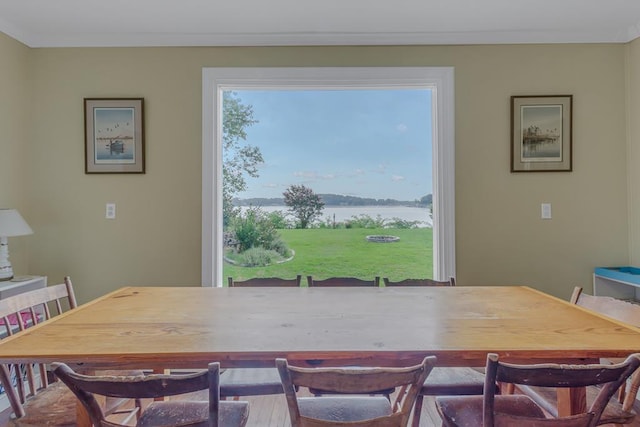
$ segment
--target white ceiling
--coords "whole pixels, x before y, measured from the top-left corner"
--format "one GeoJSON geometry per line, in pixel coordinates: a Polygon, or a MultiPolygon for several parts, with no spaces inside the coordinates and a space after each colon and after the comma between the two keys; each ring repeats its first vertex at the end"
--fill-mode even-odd
{"type": "Polygon", "coordinates": [[[581,43],[602,42],[625,43],[640,36],[640,0],[322,0],[318,1],[304,0],[0,0],[0,31],[32,47],[133,46],[340,45],[535,43],[581,43]]]}

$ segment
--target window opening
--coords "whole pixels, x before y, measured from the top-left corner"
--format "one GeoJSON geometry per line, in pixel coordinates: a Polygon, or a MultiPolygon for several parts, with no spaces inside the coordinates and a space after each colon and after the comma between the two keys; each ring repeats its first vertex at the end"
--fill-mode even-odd
{"type": "MultiPolygon", "coordinates": [[[[226,221],[222,212],[227,191],[222,183],[226,177],[238,177],[222,166],[235,164],[224,150],[230,128],[224,125],[225,102],[234,99],[260,113],[251,117],[245,131],[249,145],[244,154],[259,160],[253,165],[255,174],[265,179],[257,183],[252,176],[250,186],[234,194],[235,203],[226,207],[240,211],[245,218],[257,206],[266,207],[266,199],[275,199],[279,197],[261,197],[255,190],[263,186],[265,195],[277,196],[276,190],[284,194],[293,185],[312,191],[312,195],[335,194],[342,197],[324,204],[327,211],[312,219],[317,233],[346,227],[345,218],[330,210],[330,205],[354,203],[354,195],[363,199],[394,199],[405,203],[407,197],[375,197],[381,194],[354,191],[359,174],[374,173],[370,165],[363,167],[346,162],[356,154],[370,162],[377,152],[378,174],[397,184],[411,176],[385,169],[385,165],[392,166],[394,153],[389,154],[371,141],[368,146],[362,140],[373,139],[363,131],[374,127],[383,120],[361,112],[361,117],[352,116],[350,122],[362,120],[360,134],[340,137],[339,131],[332,136],[318,130],[304,136],[304,142],[286,147],[287,156],[272,152],[270,145],[265,145],[269,133],[277,130],[275,112],[282,112],[281,121],[286,114],[278,109],[309,110],[296,120],[306,120],[305,124],[291,123],[288,130],[312,130],[314,125],[339,127],[336,116],[345,115],[354,99],[369,96],[382,98],[369,100],[369,108],[386,102],[389,107],[386,115],[378,115],[395,122],[395,126],[387,126],[387,133],[392,127],[397,139],[380,130],[380,138],[394,143],[399,153],[408,140],[397,137],[420,126],[412,121],[399,119],[402,108],[394,107],[389,97],[420,95],[428,113],[422,122],[433,146],[421,155],[417,151],[415,157],[422,159],[423,172],[433,166],[431,191],[427,191],[429,178],[411,178],[425,189],[411,198],[415,204],[427,204],[432,193],[433,219],[433,263],[425,258],[407,261],[413,264],[432,264],[433,277],[442,280],[455,275],[453,172],[453,70],[445,67],[431,68],[399,68],[249,69],[204,69],[203,77],[203,286],[220,286],[223,282],[223,242],[228,236],[222,231],[226,221]],[[281,102],[279,107],[269,110],[268,106],[279,96],[301,98],[303,102],[281,102]],[[335,106],[319,117],[312,107],[323,103],[335,106]],[[343,179],[344,191],[331,190],[329,182],[343,179]],[[296,178],[290,181],[275,179],[277,169],[296,178]],[[294,150],[302,151],[307,158],[294,156],[294,150]],[[293,160],[298,168],[284,167],[293,160]],[[331,151],[331,156],[323,155],[317,150],[331,151]],[[349,145],[344,143],[350,138],[359,140],[349,145]],[[319,161],[323,159],[334,159],[329,165],[319,161]],[[260,111],[270,111],[269,115],[263,115],[260,111]],[[246,205],[241,208],[238,198],[246,205]],[[368,117],[370,123],[362,127],[368,117]]],[[[305,216],[283,216],[275,219],[285,221],[284,227],[301,226],[305,216]]],[[[389,220],[386,214],[378,216],[379,208],[372,208],[376,216],[358,215],[364,221],[389,220]]],[[[380,181],[370,180],[370,186],[379,190],[385,188],[380,181]]],[[[387,239],[382,231],[369,237],[387,239]]],[[[417,169],[415,165],[407,165],[407,173],[417,169]]],[[[301,229],[283,228],[287,234],[301,229]]],[[[354,269],[352,276],[367,275],[354,269]]],[[[295,274],[311,274],[307,270],[295,274]]],[[[412,113],[420,114],[420,107],[412,113]]],[[[269,207],[269,211],[282,210],[269,207]]],[[[426,268],[427,276],[432,268],[426,268]]],[[[359,110],[353,106],[351,112],[359,110]]]]}

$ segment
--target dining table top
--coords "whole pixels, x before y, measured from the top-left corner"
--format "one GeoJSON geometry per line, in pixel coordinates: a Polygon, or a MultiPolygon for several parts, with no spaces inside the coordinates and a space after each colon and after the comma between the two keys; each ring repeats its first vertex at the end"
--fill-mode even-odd
{"type": "Polygon", "coordinates": [[[176,287],[124,287],[0,342],[0,362],[62,362],[92,366],[186,368],[205,367],[209,362],[219,361],[223,367],[250,366],[274,366],[274,359],[280,357],[309,366],[350,364],[399,366],[418,362],[428,355],[437,356],[439,366],[484,366],[488,352],[497,352],[504,361],[556,361],[570,363],[590,363],[602,357],[624,357],[640,350],[640,329],[620,323],[531,288],[522,286],[418,287],[386,288],[216,288],[176,287]]]}

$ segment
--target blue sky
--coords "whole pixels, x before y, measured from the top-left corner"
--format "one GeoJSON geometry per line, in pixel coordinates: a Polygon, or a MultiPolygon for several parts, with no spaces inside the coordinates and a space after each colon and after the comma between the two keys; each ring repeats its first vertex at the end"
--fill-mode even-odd
{"type": "Polygon", "coordinates": [[[95,117],[94,122],[97,138],[111,138],[128,136],[133,138],[134,118],[134,112],[133,108],[117,107],[119,108],[95,108],[94,111],[95,117]]]}
{"type": "Polygon", "coordinates": [[[426,89],[398,89],[390,90],[244,90],[234,91],[244,104],[253,106],[254,116],[259,122],[246,129],[248,143],[260,147],[265,161],[259,168],[260,178],[247,178],[248,190],[237,196],[241,198],[262,197],[281,197],[284,190],[291,184],[303,184],[318,193],[331,193],[363,197],[414,200],[432,192],[431,105],[431,91],[426,89]]]}

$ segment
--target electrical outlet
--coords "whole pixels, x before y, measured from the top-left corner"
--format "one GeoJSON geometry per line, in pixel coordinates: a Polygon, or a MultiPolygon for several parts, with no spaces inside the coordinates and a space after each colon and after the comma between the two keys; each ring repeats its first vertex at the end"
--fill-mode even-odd
{"type": "Polygon", "coordinates": [[[544,219],[551,219],[552,217],[551,208],[551,204],[549,203],[542,203],[541,206],[541,218],[544,219]]]}
{"type": "Polygon", "coordinates": [[[105,218],[108,219],[115,219],[116,217],[116,207],[115,203],[107,203],[106,206],[106,211],[105,218]]]}

